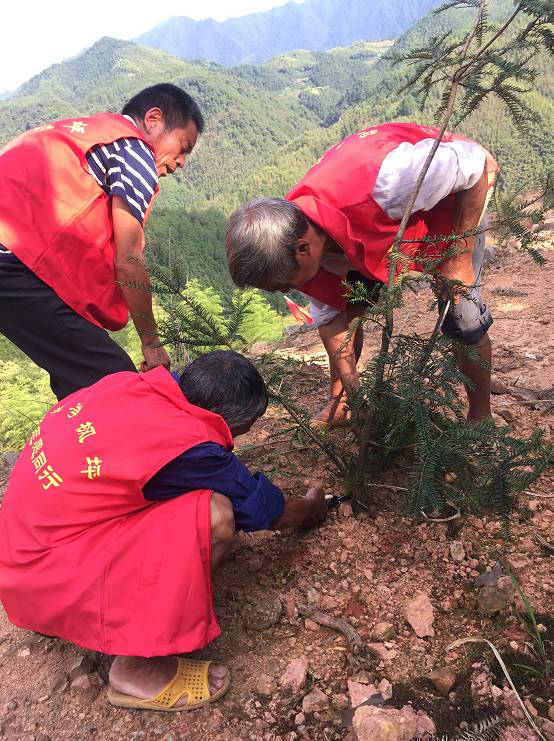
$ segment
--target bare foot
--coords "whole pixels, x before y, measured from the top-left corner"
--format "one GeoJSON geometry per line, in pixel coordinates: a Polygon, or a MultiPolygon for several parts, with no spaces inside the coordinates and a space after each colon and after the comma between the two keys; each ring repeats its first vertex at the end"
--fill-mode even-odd
{"type": "Polygon", "coordinates": [[[327,424],[332,427],[344,426],[348,424],[349,416],[348,406],[346,402],[336,398],[331,398],[327,404],[323,408],[315,417],[314,420],[317,423],[327,424]]]}
{"type": "MultiPolygon", "coordinates": [[[[116,691],[142,699],[149,699],[156,696],[171,680],[175,674],[177,666],[177,659],[173,657],[162,657],[150,658],[117,656],[112,663],[109,675],[110,686],[116,691]]],[[[210,693],[214,695],[223,685],[228,672],[227,667],[223,665],[211,664],[209,668],[208,678],[210,693]]],[[[179,707],[186,704],[188,700],[185,694],[174,706],[179,707]]]]}

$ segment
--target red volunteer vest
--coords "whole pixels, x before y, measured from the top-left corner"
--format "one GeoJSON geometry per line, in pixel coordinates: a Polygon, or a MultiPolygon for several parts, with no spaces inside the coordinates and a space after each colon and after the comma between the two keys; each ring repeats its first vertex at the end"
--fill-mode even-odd
{"type": "Polygon", "coordinates": [[[130,372],[115,373],[63,400],[49,411],[23,450],[14,469],[0,515],[0,596],[10,620],[21,627],[64,638],[84,647],[108,653],[148,656],[190,651],[205,645],[220,633],[211,602],[210,491],[192,492],[168,501],[150,502],[144,499],[141,487],[165,464],[194,445],[211,441],[230,449],[234,441],[223,418],[189,403],[169,373],[161,367],[141,375],[130,372]]]}
{"type": "Polygon", "coordinates": [[[14,139],[0,153],[0,243],[13,252],[32,271],[53,289],[60,298],[79,314],[94,324],[113,330],[121,329],[128,322],[128,311],[116,281],[114,262],[113,228],[109,198],[87,170],[86,153],[96,144],[107,144],[124,137],[134,137],[146,142],[136,126],[120,115],[103,113],[92,117],[64,120],[41,126],[14,139]]]}
{"type": "MultiPolygon", "coordinates": [[[[341,247],[356,270],[369,277],[386,282],[388,270],[386,256],[392,246],[400,221],[391,219],[371,196],[382,162],[388,154],[403,142],[415,143],[437,135],[439,129],[407,123],[387,123],[355,133],[327,151],[298,184],[289,191],[285,198],[296,203],[310,220],[320,227],[341,247]]],[[[412,214],[403,238],[413,243],[403,245],[402,251],[412,255],[422,248],[421,237],[451,234],[455,195],[450,195],[429,211],[420,211],[412,214]]],[[[345,309],[347,302],[343,282],[346,276],[337,276],[321,268],[316,276],[298,290],[339,309],[345,309]]],[[[493,158],[487,154],[487,165],[491,187],[498,168],[493,158]]],[[[449,142],[457,139],[469,141],[464,137],[446,132],[441,141],[449,142]]]]}

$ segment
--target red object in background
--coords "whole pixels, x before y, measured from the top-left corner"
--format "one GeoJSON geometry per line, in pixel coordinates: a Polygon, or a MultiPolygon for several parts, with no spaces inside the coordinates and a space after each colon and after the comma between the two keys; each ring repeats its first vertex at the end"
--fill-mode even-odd
{"type": "Polygon", "coordinates": [[[222,417],[189,403],[167,370],[158,367],[146,373],[123,372],[110,375],[90,387],[77,391],[50,409],[23,450],[12,473],[0,516],[0,596],[10,620],[21,627],[65,639],[85,648],[109,654],[155,656],[189,652],[201,648],[220,635],[212,601],[210,506],[211,490],[197,490],[166,501],[146,501],[141,488],[166,463],[194,445],[212,440],[230,450],[234,441],[222,417]]]}
{"type": "Polygon", "coordinates": [[[284,296],[287,306],[293,316],[297,322],[304,324],[313,324],[313,319],[307,309],[300,306],[294,302],[286,296],[284,296]]]}

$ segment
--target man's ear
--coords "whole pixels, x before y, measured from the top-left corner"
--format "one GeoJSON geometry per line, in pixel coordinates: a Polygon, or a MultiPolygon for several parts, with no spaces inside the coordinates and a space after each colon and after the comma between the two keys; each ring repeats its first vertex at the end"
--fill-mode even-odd
{"type": "Polygon", "coordinates": [[[310,256],[310,245],[308,240],[302,238],[297,241],[295,247],[295,254],[302,256],[310,256]]]}
{"type": "Polygon", "coordinates": [[[157,125],[161,124],[164,125],[164,118],[163,113],[159,107],[153,107],[146,112],[144,116],[144,125],[146,130],[149,135],[152,129],[157,125]]]}

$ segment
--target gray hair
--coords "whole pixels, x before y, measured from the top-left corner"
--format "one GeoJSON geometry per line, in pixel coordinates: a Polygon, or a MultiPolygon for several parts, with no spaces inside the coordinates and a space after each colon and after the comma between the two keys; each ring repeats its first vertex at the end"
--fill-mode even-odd
{"type": "Polygon", "coordinates": [[[295,252],[296,243],[307,231],[309,224],[307,217],[297,205],[284,199],[263,197],[254,199],[245,203],[231,215],[226,232],[225,241],[229,271],[235,284],[240,287],[252,286],[271,291],[287,285],[298,268],[295,252]]]}

